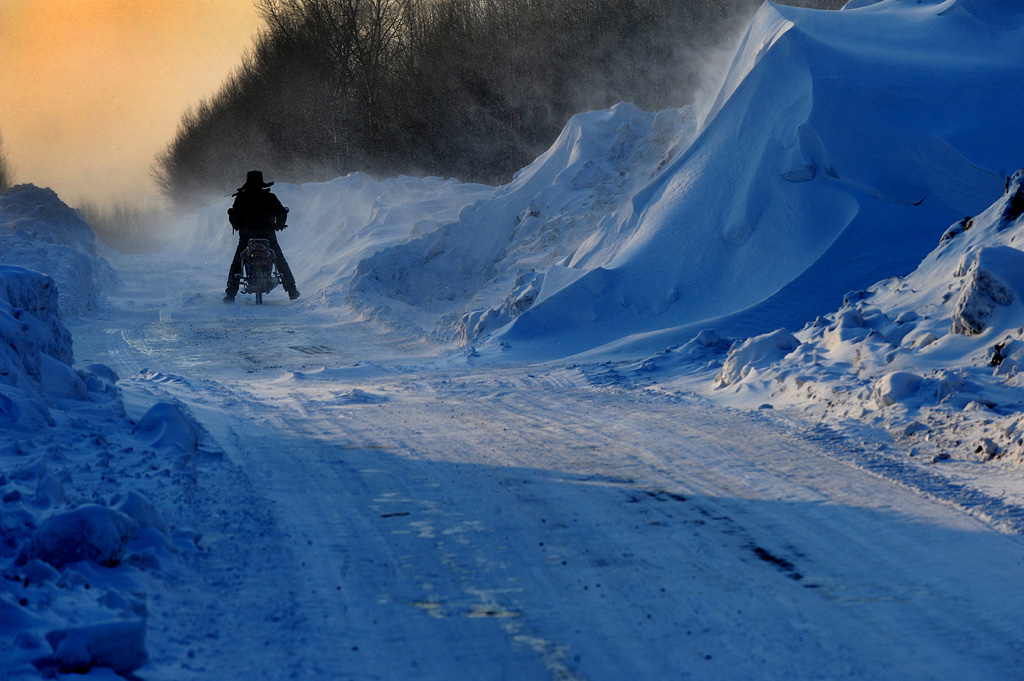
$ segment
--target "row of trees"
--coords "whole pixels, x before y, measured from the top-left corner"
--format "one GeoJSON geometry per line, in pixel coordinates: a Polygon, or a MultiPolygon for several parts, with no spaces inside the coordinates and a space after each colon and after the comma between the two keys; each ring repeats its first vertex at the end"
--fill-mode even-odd
{"type": "MultiPolygon", "coordinates": [[[[571,114],[627,100],[651,110],[689,102],[698,83],[703,54],[728,30],[742,28],[729,18],[749,15],[761,0],[256,0],[267,26],[241,64],[216,95],[185,112],[174,140],[157,159],[153,174],[165,195],[178,204],[212,193],[223,194],[238,186],[249,169],[260,168],[275,180],[301,181],[325,179],[356,170],[379,174],[409,173],[454,176],[467,181],[500,182],[535,158],[553,140],[571,114]]],[[[813,4],[837,4],[839,0],[808,0],[813,4]]]]}

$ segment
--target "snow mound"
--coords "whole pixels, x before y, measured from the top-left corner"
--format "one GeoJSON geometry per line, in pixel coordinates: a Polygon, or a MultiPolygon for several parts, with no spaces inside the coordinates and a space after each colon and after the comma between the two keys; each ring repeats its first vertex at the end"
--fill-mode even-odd
{"type": "Polygon", "coordinates": [[[380,404],[387,401],[387,397],[378,393],[371,392],[356,388],[335,392],[333,401],[335,404],[356,405],[365,404],[367,405],[380,404]]]}
{"type": "MultiPolygon", "coordinates": [[[[146,663],[146,580],[157,579],[163,565],[175,563],[175,554],[166,538],[173,531],[149,497],[176,473],[189,465],[178,459],[169,464],[158,460],[152,447],[191,452],[198,436],[190,437],[191,416],[156,404],[135,436],[112,370],[100,363],[74,369],[71,335],[62,320],[54,278],[22,267],[0,266],[0,558],[0,678],[31,678],[98,669],[100,675],[130,674],[146,663]],[[146,495],[133,488],[145,485],[146,495]]],[[[75,221],[53,227],[67,213],[56,204],[35,200],[38,210],[21,222],[53,231],[32,235],[31,252],[54,251],[54,261],[65,261],[71,246],[51,242],[64,239],[75,248],[88,249],[90,234],[77,234],[75,221]]],[[[6,220],[12,215],[5,204],[0,219],[6,220]]]]}
{"type": "MultiPolygon", "coordinates": [[[[844,292],[912,269],[935,243],[937,226],[982,210],[1018,160],[1016,146],[1005,141],[1024,102],[1024,95],[1017,86],[1024,28],[1019,7],[1006,2],[907,2],[888,0],[848,11],[826,12],[765,3],[750,27],[706,124],[693,142],[615,209],[613,215],[592,225],[590,237],[524,285],[536,288],[529,310],[474,317],[467,337],[510,321],[493,336],[497,343],[553,348],[564,355],[634,335],[677,328],[690,334],[713,323],[721,332],[751,334],[794,325],[829,310],[844,292]]],[[[488,224],[490,232],[474,231],[474,238],[487,241],[503,234],[488,224]]],[[[387,262],[378,261],[378,280],[390,275],[387,262]]],[[[446,243],[443,252],[456,252],[460,247],[446,243]]]]}
{"type": "Polygon", "coordinates": [[[177,405],[166,402],[159,402],[150,407],[135,427],[134,433],[138,438],[156,449],[172,450],[181,453],[194,453],[202,436],[202,428],[188,412],[177,405]]]}
{"type": "Polygon", "coordinates": [[[542,280],[541,271],[566,265],[567,257],[581,245],[606,233],[610,210],[625,201],[690,141],[697,125],[689,107],[652,114],[628,104],[620,104],[610,110],[574,115],[552,147],[505,186],[461,210],[457,219],[417,238],[389,247],[361,261],[352,279],[350,302],[357,307],[378,310],[394,307],[396,312],[421,309],[439,317],[467,341],[511,321],[534,302],[542,280]]]}
{"type": "MultiPolygon", "coordinates": [[[[943,233],[937,246],[911,274],[884,280],[866,290],[848,293],[842,309],[818,318],[793,335],[800,344],[768,365],[726,384],[733,403],[752,407],[762,402],[794,406],[835,419],[854,417],[885,428],[914,452],[932,451],[964,460],[999,460],[1016,465],[1024,463],[1024,283],[1024,170],[1007,180],[1003,195],[979,215],[956,222],[943,233]]],[[[766,342],[755,337],[737,346],[742,347],[766,342]]],[[[735,349],[725,363],[738,364],[735,349]]]]}
{"type": "Polygon", "coordinates": [[[315,381],[331,382],[362,379],[393,373],[398,369],[373,362],[362,361],[351,365],[332,368],[322,367],[312,371],[300,371],[286,372],[277,380],[281,383],[315,381]]]}
{"type": "Polygon", "coordinates": [[[31,185],[18,185],[6,194],[0,194],[0,263],[14,264],[48,274],[56,281],[61,292],[60,303],[62,312],[67,315],[81,315],[95,310],[99,297],[104,290],[116,285],[117,277],[110,265],[98,255],[92,230],[76,211],[67,206],[52,190],[31,185]]]}
{"type": "Polygon", "coordinates": [[[745,340],[730,350],[721,372],[716,378],[715,385],[720,388],[732,385],[744,379],[752,379],[758,372],[776,363],[799,346],[799,340],[783,328],[773,332],[745,340]]]}

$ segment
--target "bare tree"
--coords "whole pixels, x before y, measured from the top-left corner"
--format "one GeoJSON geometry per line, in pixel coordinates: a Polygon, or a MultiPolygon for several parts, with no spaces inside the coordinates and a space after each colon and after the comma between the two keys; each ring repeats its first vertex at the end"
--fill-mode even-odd
{"type": "Polygon", "coordinates": [[[10,190],[13,183],[13,173],[3,146],[3,142],[2,135],[0,135],[0,193],[4,193],[10,190]]]}

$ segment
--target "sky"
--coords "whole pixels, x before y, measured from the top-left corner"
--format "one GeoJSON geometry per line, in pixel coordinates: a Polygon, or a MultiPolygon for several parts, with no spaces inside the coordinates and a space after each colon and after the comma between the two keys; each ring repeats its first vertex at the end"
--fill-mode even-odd
{"type": "Polygon", "coordinates": [[[214,94],[239,62],[262,22],[252,0],[0,0],[0,137],[16,181],[51,187],[68,203],[126,201],[156,197],[157,191],[149,173],[155,157],[172,139],[183,110],[214,94]]]}

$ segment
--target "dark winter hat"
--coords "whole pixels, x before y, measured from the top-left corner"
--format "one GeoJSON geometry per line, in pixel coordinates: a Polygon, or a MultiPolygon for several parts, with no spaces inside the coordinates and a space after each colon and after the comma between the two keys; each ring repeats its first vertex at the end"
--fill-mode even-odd
{"type": "Polygon", "coordinates": [[[262,172],[257,170],[248,171],[245,183],[241,189],[246,188],[264,188],[272,186],[274,182],[266,183],[264,181],[262,172]]]}

